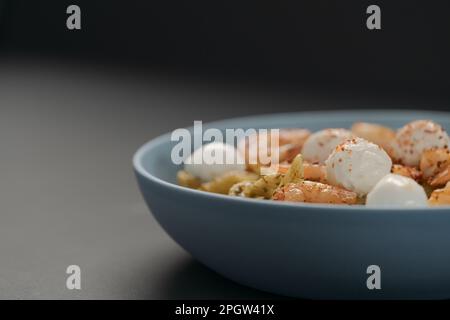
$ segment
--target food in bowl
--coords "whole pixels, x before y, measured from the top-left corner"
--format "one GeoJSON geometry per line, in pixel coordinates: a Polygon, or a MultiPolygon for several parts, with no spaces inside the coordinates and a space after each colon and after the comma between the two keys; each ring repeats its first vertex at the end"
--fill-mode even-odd
{"type": "Polygon", "coordinates": [[[450,205],[450,165],[449,136],[440,125],[430,120],[416,120],[397,130],[373,123],[357,122],[350,129],[338,128],[329,128],[312,133],[304,128],[279,130],[278,143],[275,149],[259,143],[261,138],[258,134],[244,138],[234,146],[219,142],[214,142],[201,147],[185,160],[184,169],[179,171],[177,175],[179,185],[204,191],[225,194],[230,196],[279,201],[310,203],[324,203],[340,205],[393,206],[418,207],[445,205],[450,205]],[[265,148],[277,153],[279,162],[274,172],[263,171],[268,166],[260,162],[258,156],[253,156],[248,150],[265,148]],[[192,162],[192,158],[201,158],[205,153],[222,152],[232,154],[237,163],[222,164],[207,162],[192,162]]]}

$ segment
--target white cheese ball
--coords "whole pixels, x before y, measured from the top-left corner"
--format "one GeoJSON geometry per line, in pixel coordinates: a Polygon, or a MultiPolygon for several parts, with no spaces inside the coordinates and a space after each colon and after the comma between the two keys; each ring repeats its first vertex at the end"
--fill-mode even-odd
{"type": "Polygon", "coordinates": [[[395,158],[401,163],[408,166],[418,166],[423,152],[434,147],[441,148],[449,147],[449,138],[446,132],[440,125],[428,120],[418,120],[410,123],[398,130],[395,141],[393,145],[395,158]]]}
{"type": "Polygon", "coordinates": [[[323,164],[328,157],[336,147],[338,145],[348,139],[352,138],[353,134],[349,130],[343,129],[335,129],[331,128],[329,129],[325,129],[314,133],[308,137],[304,144],[301,152],[304,159],[309,162],[314,163],[318,163],[323,164]]]}
{"type": "Polygon", "coordinates": [[[219,142],[212,142],[201,147],[196,150],[188,157],[184,160],[184,170],[204,181],[209,181],[229,171],[233,171],[237,170],[241,171],[245,171],[245,162],[241,154],[233,146],[219,142]]]}
{"type": "Polygon", "coordinates": [[[381,179],[391,171],[392,163],[391,159],[385,151],[377,145],[360,138],[356,138],[346,141],[335,148],[335,149],[326,161],[327,177],[328,182],[335,185],[341,186],[348,190],[356,192],[360,196],[367,194],[377,183],[381,179]]]}
{"type": "Polygon", "coordinates": [[[427,206],[427,196],[422,186],[412,179],[410,178],[395,174],[388,174],[379,181],[367,196],[366,205],[369,206],[407,206],[422,207],[427,206]]]}

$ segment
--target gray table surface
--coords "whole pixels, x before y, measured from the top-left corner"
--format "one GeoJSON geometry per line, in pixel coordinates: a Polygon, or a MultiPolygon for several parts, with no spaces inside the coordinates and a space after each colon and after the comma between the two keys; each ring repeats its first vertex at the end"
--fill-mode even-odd
{"type": "Polygon", "coordinates": [[[194,94],[181,83],[169,87],[163,79],[155,80],[130,76],[125,72],[107,72],[84,66],[70,67],[28,62],[19,63],[3,62],[0,68],[0,298],[13,299],[136,299],[263,298],[271,295],[236,284],[216,274],[194,260],[164,233],[147,209],[139,192],[132,172],[131,157],[139,146],[153,137],[178,127],[190,125],[194,119],[207,120],[224,116],[222,107],[211,108],[211,92],[207,95],[194,94]],[[66,290],[66,267],[73,264],[81,267],[81,290],[66,290]]]}
{"type": "MultiPolygon", "coordinates": [[[[147,140],[176,128],[191,125],[194,119],[206,121],[245,114],[300,109],[305,106],[313,109],[328,103],[301,96],[301,101],[248,93],[222,91],[210,84],[199,85],[180,80],[170,81],[166,78],[130,74],[121,69],[113,71],[81,64],[74,66],[37,61],[17,62],[7,60],[0,62],[0,298],[16,299],[161,299],[244,298],[269,298],[274,296],[233,283],[201,265],[167,236],[148,211],[137,188],[131,167],[131,158],[135,150],[147,140]],[[73,264],[81,266],[81,290],[66,290],[66,267],[73,264]]],[[[352,104],[358,102],[352,97],[352,104]]]]}

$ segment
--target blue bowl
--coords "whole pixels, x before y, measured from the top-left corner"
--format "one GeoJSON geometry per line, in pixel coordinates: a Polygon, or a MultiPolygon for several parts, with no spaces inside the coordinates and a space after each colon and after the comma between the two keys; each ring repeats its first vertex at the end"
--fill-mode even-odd
{"type": "MultiPolygon", "coordinates": [[[[176,171],[181,168],[173,164],[170,157],[171,150],[175,143],[170,141],[170,133],[155,139],[142,146],[133,157],[134,168],[141,191],[152,213],[165,231],[181,246],[202,263],[222,275],[239,283],[265,291],[293,297],[327,299],[435,299],[450,298],[450,208],[395,209],[377,209],[360,206],[342,206],[286,203],[231,197],[184,188],[176,185],[176,171]],[[370,275],[367,269],[371,265],[379,266],[381,289],[368,289],[367,282],[370,275]]],[[[303,127],[314,130],[330,127],[350,127],[354,121],[374,122],[397,128],[412,120],[421,119],[432,119],[450,130],[450,115],[446,113],[378,110],[374,111],[311,112],[255,116],[215,122],[203,126],[222,129],[231,128],[268,128],[303,127]]]]}

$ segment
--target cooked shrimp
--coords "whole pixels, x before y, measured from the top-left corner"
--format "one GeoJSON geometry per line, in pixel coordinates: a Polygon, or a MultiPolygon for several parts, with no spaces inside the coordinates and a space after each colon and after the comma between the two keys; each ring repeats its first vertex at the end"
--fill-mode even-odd
{"type": "MultiPolygon", "coordinates": [[[[271,134],[269,130],[266,137],[261,137],[258,135],[252,135],[241,140],[238,145],[238,149],[244,154],[248,170],[259,173],[260,165],[260,152],[266,153],[268,157],[271,156],[271,152],[275,150],[271,150],[271,134]],[[256,155],[251,153],[256,151],[256,155]]],[[[277,151],[279,154],[279,162],[283,162],[285,161],[289,162],[293,160],[295,156],[299,153],[305,141],[310,136],[310,131],[305,129],[283,129],[279,131],[279,137],[278,142],[279,146],[277,151]]]]}
{"type": "MultiPolygon", "coordinates": [[[[319,182],[326,183],[326,167],[325,165],[317,164],[312,164],[308,162],[304,161],[303,164],[303,178],[306,180],[314,181],[319,182]]],[[[280,164],[279,169],[278,167],[278,172],[284,174],[287,172],[290,166],[289,164],[280,164]]]]}
{"type": "Polygon", "coordinates": [[[305,194],[299,184],[292,183],[285,186],[276,190],[273,195],[273,200],[281,201],[300,202],[306,202],[305,194]]]}
{"type": "Polygon", "coordinates": [[[298,183],[291,183],[283,187],[276,190],[273,196],[273,200],[284,201],[291,201],[300,202],[319,203],[344,204],[356,204],[357,200],[357,193],[337,187],[317,182],[309,181],[303,181],[298,183]]]}
{"type": "Polygon", "coordinates": [[[297,156],[300,152],[302,147],[301,145],[291,144],[288,144],[280,146],[279,151],[279,161],[282,162],[292,162],[296,155],[297,156]]]}
{"type": "Polygon", "coordinates": [[[306,163],[306,161],[303,165],[304,179],[319,182],[326,183],[326,165],[306,163]]]}
{"type": "Polygon", "coordinates": [[[446,148],[434,148],[424,151],[422,154],[420,162],[420,170],[422,171],[424,179],[431,179],[444,170],[450,165],[450,150],[446,148]]]}
{"type": "Polygon", "coordinates": [[[404,166],[399,164],[394,164],[391,171],[392,173],[407,177],[412,179],[416,181],[420,181],[422,177],[422,172],[417,169],[413,167],[404,166]]]}
{"type": "Polygon", "coordinates": [[[447,168],[443,170],[443,171],[439,173],[433,178],[432,177],[431,181],[428,183],[433,187],[441,186],[447,184],[450,180],[450,166],[447,166],[447,168]]]}
{"type": "Polygon", "coordinates": [[[450,205],[450,183],[446,183],[448,184],[442,189],[437,189],[433,191],[428,201],[429,205],[433,206],[440,205],[450,205]]]}
{"type": "Polygon", "coordinates": [[[388,153],[391,158],[393,157],[393,151],[392,142],[395,138],[396,134],[395,131],[387,127],[377,124],[362,122],[354,123],[351,129],[352,133],[359,137],[369,141],[378,145],[384,149],[388,153]]]}

